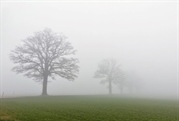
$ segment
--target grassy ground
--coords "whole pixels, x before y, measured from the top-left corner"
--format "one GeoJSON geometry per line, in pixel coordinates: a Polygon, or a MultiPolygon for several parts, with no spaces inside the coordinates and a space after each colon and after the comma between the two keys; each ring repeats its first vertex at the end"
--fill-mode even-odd
{"type": "Polygon", "coordinates": [[[173,101],[139,99],[132,98],[120,97],[110,96],[112,97],[104,96],[49,96],[45,97],[28,97],[8,99],[0,99],[0,121],[179,121],[179,107],[177,106],[177,102],[173,101]]]}

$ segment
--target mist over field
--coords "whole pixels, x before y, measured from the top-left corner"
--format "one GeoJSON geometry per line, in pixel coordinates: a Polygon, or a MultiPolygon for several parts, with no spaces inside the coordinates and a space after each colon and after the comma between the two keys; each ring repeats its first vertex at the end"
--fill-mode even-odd
{"type": "Polygon", "coordinates": [[[108,94],[108,83],[100,84],[101,78],[94,78],[95,73],[98,69],[98,65],[105,59],[116,59],[119,64],[121,69],[125,76],[124,80],[130,85],[135,85],[131,88],[124,86],[122,94],[120,91],[119,85],[112,84],[112,91],[114,95],[129,95],[148,97],[157,97],[173,99],[178,99],[178,43],[178,15],[177,2],[1,2],[1,45],[1,62],[0,69],[1,73],[0,86],[0,97],[7,97],[32,96],[41,95],[42,89],[42,84],[36,82],[30,78],[24,77],[23,74],[17,74],[11,71],[11,70],[14,65],[9,57],[11,50],[14,50],[16,46],[21,45],[23,40],[34,35],[34,32],[42,31],[46,28],[50,28],[54,33],[61,33],[67,37],[67,40],[77,51],[74,57],[79,59],[79,72],[78,77],[73,82],[56,75],[56,80],[49,79],[47,90],[49,95],[104,95],[108,94]]]}

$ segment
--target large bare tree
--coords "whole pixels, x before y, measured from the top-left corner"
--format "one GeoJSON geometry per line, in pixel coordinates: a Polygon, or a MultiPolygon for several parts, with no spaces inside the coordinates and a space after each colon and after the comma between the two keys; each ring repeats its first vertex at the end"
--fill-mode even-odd
{"type": "Polygon", "coordinates": [[[102,79],[101,82],[103,84],[107,82],[108,83],[109,93],[110,94],[112,94],[112,83],[117,84],[121,83],[122,84],[121,82],[123,81],[123,74],[120,68],[120,66],[115,59],[106,59],[102,61],[101,61],[98,66],[98,70],[95,73],[94,78],[100,78],[102,79]]]}
{"type": "Polygon", "coordinates": [[[70,43],[66,41],[66,37],[62,35],[52,32],[52,30],[47,28],[42,31],[34,33],[34,35],[27,38],[27,39],[23,40],[23,44],[18,46],[12,51],[11,50],[10,58],[15,64],[15,66],[11,69],[17,73],[24,73],[25,77],[31,78],[38,82],[42,83],[42,95],[47,95],[47,89],[48,77],[50,77],[55,80],[55,76],[59,76],[68,80],[73,80],[77,77],[78,71],[79,73],[78,59],[72,57],[69,55],[74,55],[76,51],[74,49],[70,43]]]}

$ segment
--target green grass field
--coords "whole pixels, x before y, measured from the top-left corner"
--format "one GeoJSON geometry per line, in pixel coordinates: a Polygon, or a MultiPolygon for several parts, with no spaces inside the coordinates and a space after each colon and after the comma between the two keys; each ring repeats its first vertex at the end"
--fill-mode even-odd
{"type": "Polygon", "coordinates": [[[46,97],[26,97],[6,99],[0,99],[0,121],[179,121],[179,108],[176,101],[166,100],[142,99],[112,96],[48,96],[46,97]]]}

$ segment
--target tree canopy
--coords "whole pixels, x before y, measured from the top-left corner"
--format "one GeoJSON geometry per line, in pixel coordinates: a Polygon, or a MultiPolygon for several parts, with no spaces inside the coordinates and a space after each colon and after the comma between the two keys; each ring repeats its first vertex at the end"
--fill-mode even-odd
{"type": "Polygon", "coordinates": [[[120,68],[120,66],[116,60],[114,59],[106,59],[102,61],[101,61],[98,66],[98,70],[95,73],[94,78],[99,78],[103,79],[101,81],[102,84],[108,82],[109,84],[108,89],[109,87],[109,94],[112,94],[112,83],[117,84],[122,82],[123,81],[122,77],[123,79],[123,74],[120,68]]]}
{"type": "Polygon", "coordinates": [[[23,44],[18,46],[13,50],[11,51],[10,58],[13,62],[15,65],[12,69],[14,72],[19,73],[24,73],[24,76],[31,78],[43,84],[42,95],[47,95],[47,87],[48,77],[50,77],[55,80],[55,76],[59,76],[68,80],[74,80],[77,76],[79,69],[78,63],[79,63],[78,59],[76,58],[71,57],[70,55],[74,55],[76,51],[70,43],[66,41],[67,37],[64,36],[56,33],[52,32],[52,30],[47,28],[42,31],[34,33],[34,36],[31,36],[24,40],[23,39],[23,44]]]}

